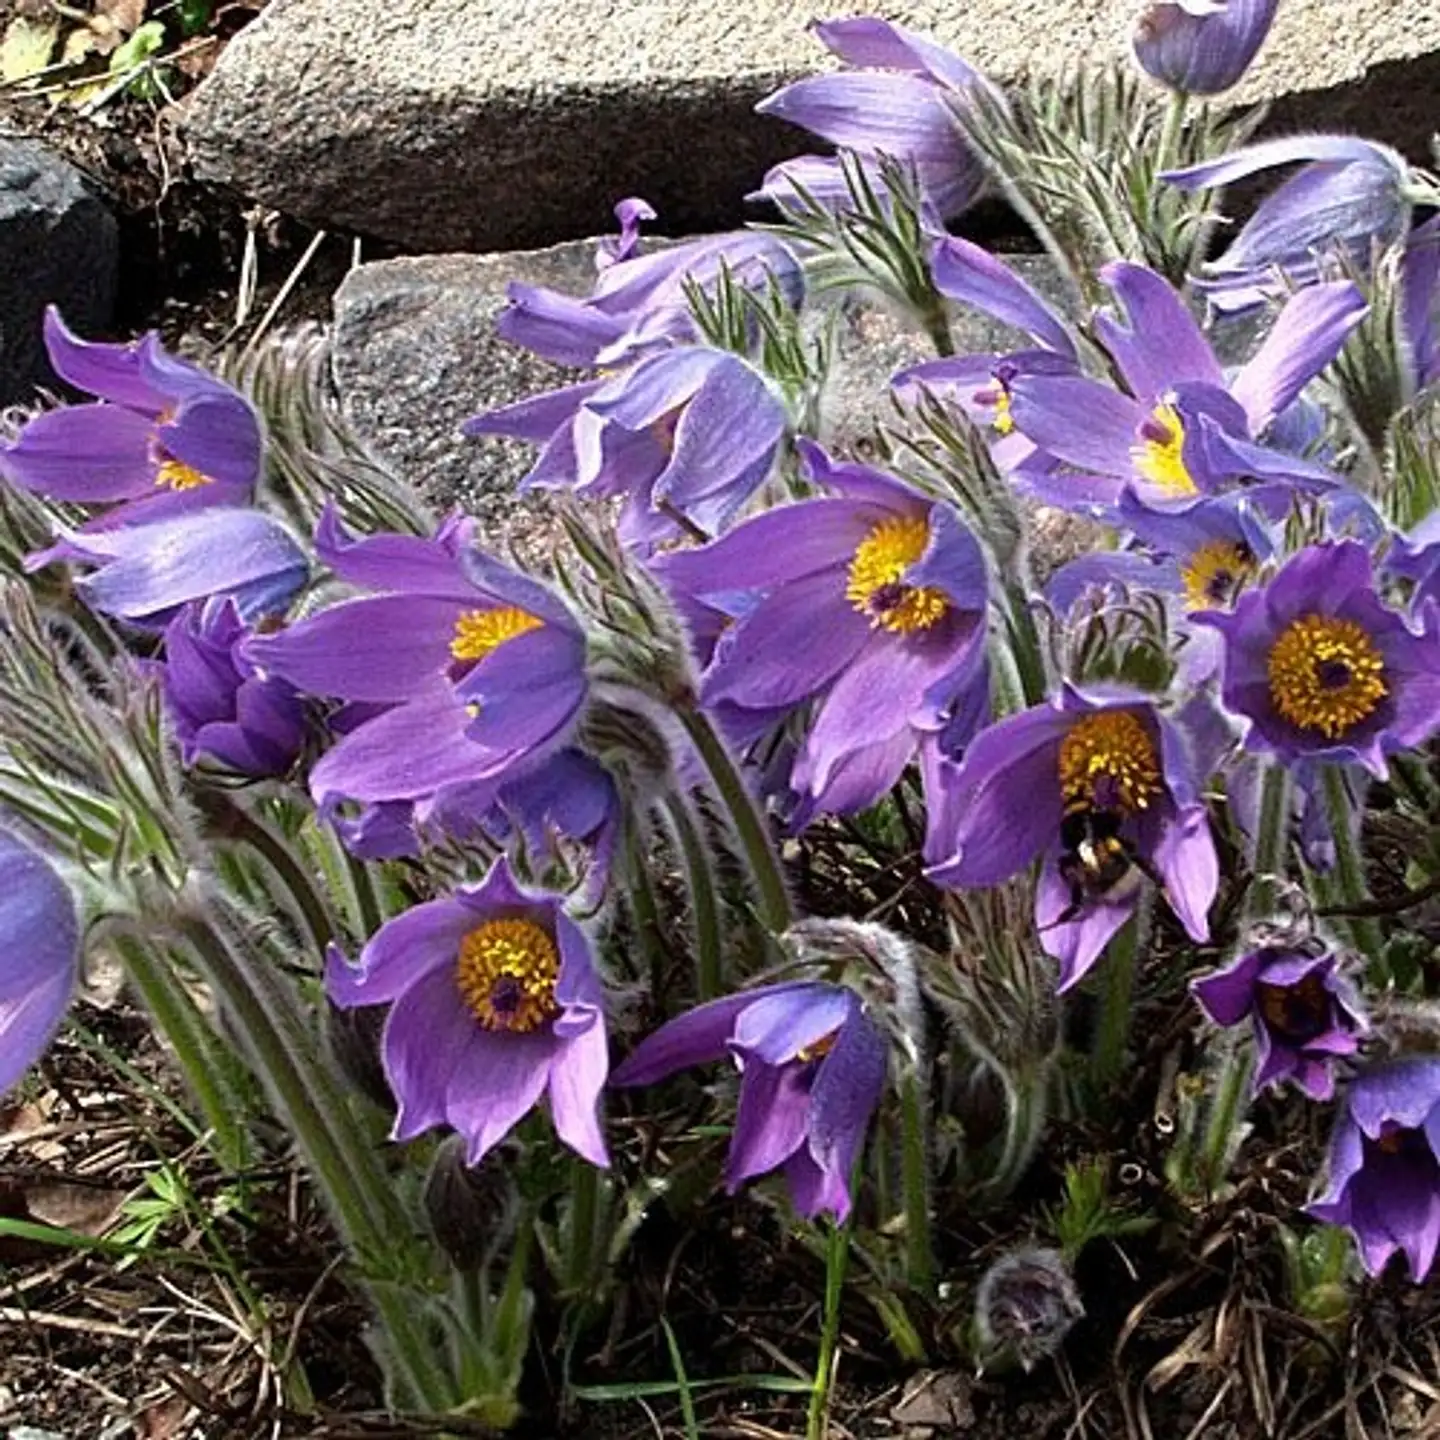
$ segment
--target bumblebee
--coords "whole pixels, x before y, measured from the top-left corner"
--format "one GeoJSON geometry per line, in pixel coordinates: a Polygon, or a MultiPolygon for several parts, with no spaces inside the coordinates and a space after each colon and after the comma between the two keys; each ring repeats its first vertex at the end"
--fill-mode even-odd
{"type": "Polygon", "coordinates": [[[1067,811],[1060,827],[1062,850],[1058,863],[1059,873],[1070,889],[1070,904],[1047,928],[1072,922],[1092,903],[1122,903],[1134,897],[1146,880],[1157,880],[1150,866],[1139,855],[1131,841],[1121,834],[1124,817],[1115,811],[1082,804],[1067,811]]]}

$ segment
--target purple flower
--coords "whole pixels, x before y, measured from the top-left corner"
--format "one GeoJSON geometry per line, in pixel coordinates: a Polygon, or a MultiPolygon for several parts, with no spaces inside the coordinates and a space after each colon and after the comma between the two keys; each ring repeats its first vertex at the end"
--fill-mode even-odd
{"type": "Polygon", "coordinates": [[[546,587],[472,548],[473,521],[449,520],[433,539],[387,534],[352,541],[328,509],[316,533],[316,552],[342,582],[379,593],[341,602],[277,633],[253,637],[244,645],[247,659],[310,695],[336,697],[367,709],[310,773],[311,794],[325,810],[346,799],[365,803],[422,799],[452,785],[512,777],[566,743],[586,699],[585,638],[569,611],[546,587]]]}
{"type": "Polygon", "coordinates": [[[1355,1236],[1362,1262],[1370,1274],[1379,1275],[1397,1249],[1405,1254],[1412,1280],[1422,1282],[1431,1271],[1440,1234],[1440,1059],[1416,1056],[1363,1072],[1348,1085],[1331,1140],[1328,1191],[1308,1207],[1309,1214],[1324,1222],[1348,1227],[1355,1236]]]}
{"type": "Polygon", "coordinates": [[[4,959],[0,961],[0,1096],[9,1091],[42,1055],[66,1011],[77,977],[80,933],[75,905],[70,893],[45,858],[8,831],[0,830],[0,931],[5,937],[4,959]]]}
{"type": "Polygon", "coordinates": [[[1360,763],[1382,779],[1387,770],[1385,755],[1421,743],[1440,726],[1440,643],[1434,606],[1424,607],[1421,633],[1412,632],[1401,615],[1385,607],[1374,590],[1370,553],[1360,543],[1350,541],[1312,545],[1294,555],[1266,587],[1241,594],[1232,613],[1211,611],[1194,615],[1195,623],[1215,627],[1225,638],[1222,697],[1227,708],[1250,721],[1246,745],[1290,765],[1300,759],[1360,763]]]}
{"type": "Polygon", "coordinates": [[[304,708],[295,690],[285,681],[264,675],[242,652],[242,645],[252,632],[243,621],[233,600],[226,598],[185,607],[165,629],[165,660],[158,666],[164,698],[187,766],[205,758],[246,776],[281,776],[292,768],[304,744],[307,732],[304,708]]]}
{"type": "Polygon", "coordinates": [[[1067,684],[1057,700],[1008,717],[978,734],[959,763],[935,770],[925,854],[931,879],[945,888],[987,887],[1001,883],[1043,856],[1035,919],[1046,950],[1060,961],[1060,989],[1070,988],[1085,974],[1135,909],[1140,888],[1152,876],[1193,940],[1208,939],[1207,913],[1218,887],[1218,860],[1185,738],[1148,698],[1134,692],[1083,693],[1067,684]]]}
{"type": "Polygon", "coordinates": [[[1401,316],[1404,353],[1413,391],[1425,390],[1440,381],[1440,214],[1414,229],[1407,243],[1401,271],[1401,316]]]}
{"type": "Polygon", "coordinates": [[[759,371],[733,353],[688,345],[651,355],[612,379],[573,386],[477,416],[464,425],[465,434],[502,434],[543,444],[542,453],[522,484],[527,487],[567,488],[598,497],[625,496],[630,500],[620,530],[627,543],[641,546],[684,533],[674,514],[713,534],[765,484],[788,433],[789,417],[783,399],[759,371]]]}
{"type": "Polygon", "coordinates": [[[1219,259],[1206,266],[1206,276],[1197,285],[1215,309],[1228,312],[1251,309],[1293,288],[1308,286],[1320,278],[1327,257],[1341,256],[1368,273],[1373,252],[1395,243],[1405,232],[1411,207],[1405,191],[1409,170],[1402,156],[1386,147],[1352,136],[1296,136],[1266,141],[1183,170],[1164,172],[1161,178],[1186,190],[1211,189],[1279,165],[1309,162],[1263,201],[1219,259]]]}
{"type": "Polygon", "coordinates": [[[1146,73],[1170,89],[1187,94],[1213,95],[1231,88],[1244,75],[1267,36],[1279,0],[1160,0],[1158,0],[1144,9],[1132,41],[1137,60],[1146,73]]]}
{"type": "Polygon", "coordinates": [[[1242,955],[1229,966],[1191,982],[1191,990],[1212,1022],[1227,1028],[1251,1021],[1258,1057],[1253,1090],[1290,1081],[1315,1101],[1329,1100],[1334,1092],[1334,1068],[1338,1058],[1355,1054],[1365,1025],[1354,990],[1337,972],[1338,957],[1332,952],[1310,953],[1290,948],[1261,948],[1242,955]]]}
{"type": "Polygon", "coordinates": [[[325,978],[329,998],[342,1009],[389,1003],[381,1044],[385,1073],[399,1108],[391,1136],[403,1142],[439,1125],[449,1125],[467,1141],[467,1164],[475,1165],[548,1093],[551,1116],[559,1139],[593,1165],[609,1164],[597,1106],[608,1071],[603,989],[587,939],[553,896],[519,888],[502,857],[480,884],[414,907],[384,924],[363,948],[356,968],[332,948],[325,978]]]}
{"type": "Polygon", "coordinates": [[[237,391],[197,367],[167,354],[153,332],[128,345],[87,343],[71,335],[52,306],[43,319],[45,342],[54,371],[73,386],[98,397],[98,403],[63,407],[40,415],[26,423],[15,442],[0,443],[0,474],[19,487],[59,500],[110,507],[101,521],[105,527],[155,522],[210,505],[237,506],[249,503],[261,471],[263,451],[260,423],[252,405],[237,391]]]}
{"type": "Polygon", "coordinates": [[[702,699],[707,706],[775,716],[812,700],[818,702],[790,781],[803,800],[797,823],[816,810],[846,813],[872,805],[894,784],[926,735],[958,749],[989,709],[985,653],[987,584],[982,551],[955,511],[864,465],[832,463],[813,443],[801,442],[810,478],[836,496],[780,507],[753,518],[709,546],[667,554],[654,567],[676,593],[734,616],[703,677],[702,699]]]}
{"type": "Polygon", "coordinates": [[[820,982],[796,982],[763,987],[706,1003],[673,1020],[645,1039],[616,1071],[612,1082],[620,1087],[652,1084],[684,1068],[732,1057],[741,1073],[738,1108],[726,1169],[727,1188],[733,1195],[746,1180],[782,1167],[797,1211],[811,1219],[827,1211],[840,1224],[851,1210],[850,1175],[885,1082],[887,1059],[885,1043],[853,990],[820,982]]]}
{"type": "Polygon", "coordinates": [[[146,629],[165,625],[182,605],[215,597],[231,597],[245,622],[282,612],[309,575],[309,560],[289,531],[267,514],[251,508],[212,507],[145,524],[63,531],[55,546],[26,558],[27,571],[61,560],[96,567],[74,584],[89,607],[146,629]]]}
{"type": "Polygon", "coordinates": [[[1099,272],[1118,300],[1123,318],[1097,312],[1093,325],[1129,394],[1079,374],[1020,374],[1011,382],[1009,414],[1016,430],[1070,469],[1047,478],[1036,496],[1050,503],[1108,511],[1128,486],[1145,505],[1170,506],[1239,485],[1328,487],[1339,482],[1324,466],[1256,443],[1294,402],[1307,383],[1333,359],[1368,309],[1362,293],[1349,281],[1313,286],[1291,298],[1254,356],[1228,380],[1205,337],[1179,295],[1163,278],[1142,266],[1114,261],[1099,272]]]}
{"type": "MultiPolygon", "coordinates": [[[[811,28],[824,45],[853,69],[813,77],[786,86],[760,103],[757,111],[791,122],[862,158],[872,185],[884,189],[875,157],[888,156],[912,166],[926,202],[939,220],[954,218],[968,208],[984,189],[985,171],[965,141],[958,114],[977,88],[995,93],[987,80],[958,56],[907,29],[872,17],[815,22],[811,28]]],[[[757,195],[784,203],[795,200],[797,183],[823,204],[848,205],[848,192],[838,160],[812,155],[778,165],[768,172],[757,195]]]]}

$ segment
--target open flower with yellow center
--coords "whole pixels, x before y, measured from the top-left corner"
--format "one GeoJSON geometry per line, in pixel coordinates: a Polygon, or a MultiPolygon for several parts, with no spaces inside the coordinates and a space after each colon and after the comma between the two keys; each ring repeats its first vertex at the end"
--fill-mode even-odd
{"type": "Polygon", "coordinates": [[[1177,917],[1195,941],[1208,939],[1207,913],[1218,886],[1218,861],[1185,734],[1144,695],[1127,691],[1083,692],[1067,684],[1054,701],[1008,717],[976,735],[959,763],[932,767],[925,855],[931,880],[949,889],[997,885],[1042,859],[1035,918],[1042,945],[1060,964],[1060,989],[1068,988],[1083,976],[1135,910],[1142,888],[1156,880],[1177,917]]]}
{"type": "Polygon", "coordinates": [[[587,697],[585,638],[565,605],[544,586],[473,548],[473,521],[452,519],[431,539],[387,534],[352,541],[329,510],[317,530],[316,553],[338,578],[372,593],[327,608],[277,632],[250,640],[245,653],[268,674],[283,678],[308,695],[340,699],[365,708],[310,772],[311,794],[327,809],[346,800],[368,805],[429,801],[446,788],[504,780],[567,745],[587,697]]]}
{"type": "Polygon", "coordinates": [[[25,425],[13,442],[0,441],[0,472],[10,483],[54,499],[101,507],[105,529],[163,522],[204,507],[242,507],[251,501],[262,468],[263,444],[260,423],[251,403],[235,389],[196,366],[168,354],[153,332],[130,344],[87,343],[72,335],[52,307],[45,315],[44,338],[52,367],[69,384],[96,397],[96,403],[65,406],[40,414],[25,425]]]}
{"type": "Polygon", "coordinates": [[[328,996],[340,1008],[389,1005],[382,1038],[382,1062],[398,1107],[392,1138],[406,1141],[436,1126],[449,1126],[465,1138],[467,1163],[474,1166],[545,1096],[558,1137],[590,1163],[605,1166],[609,1161],[599,1114],[599,1097],[609,1072],[602,986],[587,938],[552,894],[521,888],[502,857],[480,884],[414,907],[384,924],[364,947],[355,967],[332,949],[325,974],[328,996]]]}
{"type": "Polygon", "coordinates": [[[701,697],[745,728],[746,717],[780,720],[797,707],[813,703],[813,714],[789,781],[800,798],[797,824],[819,809],[844,814],[871,805],[888,790],[928,736],[947,748],[958,748],[984,717],[989,703],[985,656],[986,572],[981,547],[952,508],[929,500],[891,476],[862,465],[834,463],[810,441],[799,446],[811,479],[832,497],[783,506],[746,521],[712,544],[668,554],[653,565],[685,613],[709,611],[729,622],[707,661],[701,697]]]}
{"type": "Polygon", "coordinates": [[[1380,777],[1387,773],[1386,755],[1424,742],[1440,725],[1440,638],[1433,606],[1421,610],[1421,632],[1415,633],[1402,615],[1386,606],[1375,591],[1370,554],[1356,541],[1312,545],[1291,558],[1267,586],[1241,595],[1232,613],[1204,612],[1192,618],[1219,631],[1224,641],[1222,698],[1227,708],[1250,721],[1246,746],[1288,764],[1303,759],[1358,762],[1380,777]]]}

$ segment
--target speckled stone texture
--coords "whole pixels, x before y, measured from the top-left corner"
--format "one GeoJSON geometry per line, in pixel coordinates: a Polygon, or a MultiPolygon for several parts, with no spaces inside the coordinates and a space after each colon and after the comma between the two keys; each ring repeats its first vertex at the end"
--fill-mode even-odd
{"type": "Polygon", "coordinates": [[[118,255],[117,227],[114,218],[73,167],[38,143],[0,137],[0,405],[31,400],[38,385],[56,387],[59,383],[49,367],[42,342],[41,321],[46,304],[57,304],[70,326],[84,336],[106,327],[112,314],[118,255]]]}
{"type": "MultiPolygon", "coordinates": [[[[805,30],[814,17],[873,11],[932,33],[1005,81],[1029,68],[1053,74],[1080,56],[1124,55],[1140,0],[1057,0],[1044,4],[994,0],[903,0],[868,7],[838,0],[773,0],[705,5],[680,0],[276,0],[231,46],[189,103],[185,129],[197,172],[306,221],[356,230],[414,250],[484,250],[536,245],[605,229],[613,201],[636,192],[653,201],[673,233],[730,225],[767,164],[809,147],[802,132],[752,114],[754,103],[779,84],[825,66],[824,51],[805,30]]],[[[1355,127],[1426,159],[1440,83],[1440,7],[1431,0],[1285,0],[1261,60],[1235,99],[1277,99],[1271,129],[1355,127]]]]}

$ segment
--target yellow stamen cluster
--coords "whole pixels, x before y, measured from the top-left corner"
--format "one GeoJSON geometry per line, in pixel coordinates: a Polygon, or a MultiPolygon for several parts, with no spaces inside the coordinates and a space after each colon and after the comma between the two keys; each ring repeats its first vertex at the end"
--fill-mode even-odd
{"type": "Polygon", "coordinates": [[[994,407],[994,414],[991,422],[993,430],[1002,437],[1012,434],[1016,428],[1012,411],[1010,394],[1001,386],[994,407]]]}
{"type": "Polygon", "coordinates": [[[886,520],[872,529],[857,548],[849,566],[846,596],[855,610],[870,617],[873,627],[881,627],[893,633],[904,634],[933,627],[945,615],[950,605],[944,592],[932,587],[914,587],[902,582],[906,571],[923,556],[929,542],[929,523],[925,517],[886,520]]]}
{"type": "Polygon", "coordinates": [[[1363,627],[1353,620],[1310,614],[1289,623],[1272,646],[1267,664],[1271,698],[1280,716],[1301,729],[1316,731],[1331,740],[1339,738],[1373,713],[1388,693],[1383,656],[1363,627]]]}
{"type": "Polygon", "coordinates": [[[1173,405],[1163,402],[1155,407],[1148,422],[1155,435],[1142,435],[1141,441],[1132,451],[1132,458],[1138,473],[1171,496],[1188,496],[1197,494],[1199,490],[1184,463],[1183,452],[1185,434],[1180,415],[1173,405]]]}
{"type": "Polygon", "coordinates": [[[560,966],[555,942],[547,932],[529,919],[512,918],[487,921],[461,939],[455,975],[461,996],[479,1023],[486,1029],[529,1034],[560,1012],[554,993],[560,966]]]}
{"type": "Polygon", "coordinates": [[[154,482],[157,487],[167,488],[176,492],[188,491],[212,483],[212,478],[172,457],[165,456],[161,458],[158,464],[154,482]]]}
{"type": "Polygon", "coordinates": [[[1131,812],[1148,808],[1151,798],[1161,790],[1161,775],[1155,748],[1143,724],[1132,712],[1121,710],[1103,710],[1084,716],[1071,727],[1060,744],[1058,769],[1065,811],[1084,806],[1131,812]]]}
{"type": "Polygon", "coordinates": [[[456,660],[477,662],[484,659],[505,642],[542,626],[541,620],[519,608],[507,607],[488,611],[478,610],[464,611],[456,620],[455,633],[450,645],[451,654],[456,660]]]}
{"type": "Polygon", "coordinates": [[[796,1060],[806,1064],[817,1061],[828,1055],[833,1048],[839,1033],[838,1028],[808,1046],[803,1047],[796,1052],[796,1060]]]}
{"type": "Polygon", "coordinates": [[[1207,543],[1194,552],[1182,569],[1186,608],[1193,611],[1228,607],[1253,576],[1256,568],[1253,556],[1243,547],[1232,542],[1218,540],[1207,543]]]}

